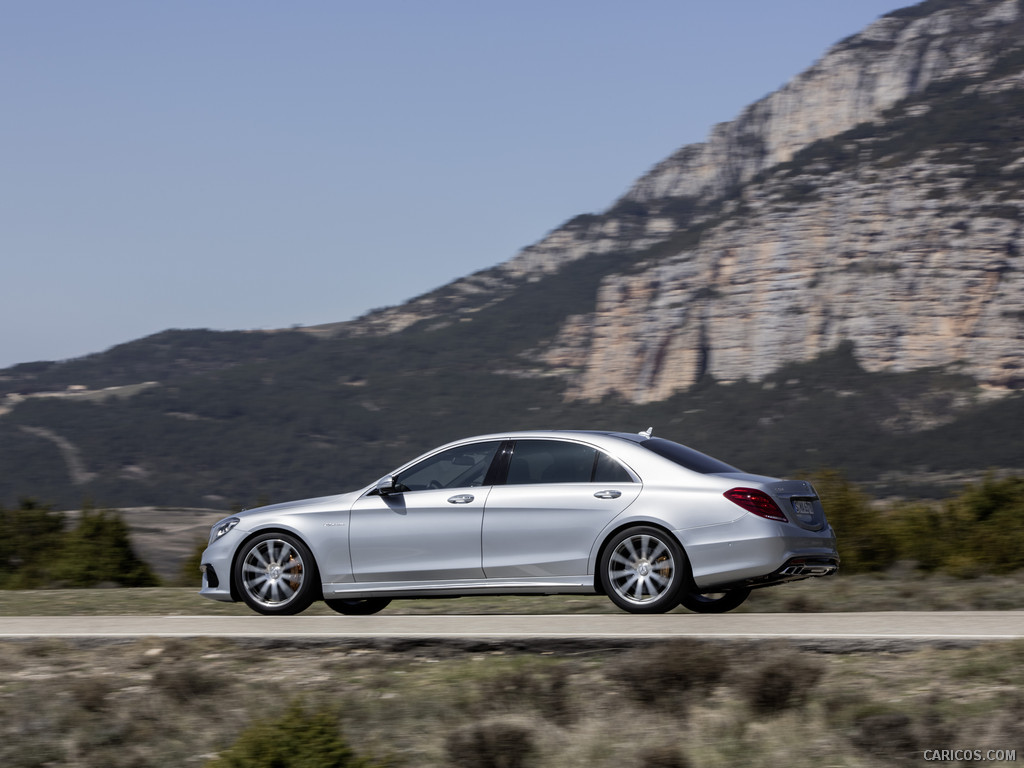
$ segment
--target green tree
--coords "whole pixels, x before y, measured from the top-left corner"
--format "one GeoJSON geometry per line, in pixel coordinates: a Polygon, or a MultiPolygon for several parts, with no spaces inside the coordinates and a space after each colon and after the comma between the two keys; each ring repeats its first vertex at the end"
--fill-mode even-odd
{"type": "Polygon", "coordinates": [[[943,502],[898,503],[880,507],[838,473],[828,470],[814,478],[828,517],[836,533],[844,573],[851,573],[882,570],[899,561],[913,561],[922,571],[940,570],[962,578],[985,573],[1007,573],[1024,568],[1024,478],[1014,477],[999,479],[990,476],[978,483],[967,485],[955,496],[943,502]]]}
{"type": "Polygon", "coordinates": [[[885,513],[873,507],[870,498],[836,471],[826,470],[814,477],[814,485],[820,496],[828,519],[836,533],[838,550],[842,561],[842,570],[847,573],[863,572],[884,569],[899,559],[899,551],[892,535],[891,525],[885,513]]]}
{"type": "Polygon", "coordinates": [[[127,526],[117,512],[106,510],[98,510],[87,504],[82,510],[76,527],[66,534],[60,557],[54,570],[56,579],[69,587],[91,587],[103,584],[115,584],[125,587],[148,587],[158,585],[159,581],[147,564],[136,556],[131,546],[127,526]]]}
{"type": "Polygon", "coordinates": [[[18,509],[8,510],[0,506],[0,539],[3,543],[0,559],[5,575],[3,589],[24,589],[47,585],[54,562],[60,557],[65,533],[65,522],[63,514],[29,499],[23,499],[18,509]]]}
{"type": "Polygon", "coordinates": [[[957,543],[946,564],[949,570],[962,575],[971,575],[982,572],[1005,573],[1024,568],[1024,478],[1013,477],[1001,479],[988,476],[980,483],[969,486],[945,505],[946,517],[954,527],[949,538],[957,543]]]}
{"type": "Polygon", "coordinates": [[[897,559],[915,563],[918,568],[928,572],[945,569],[952,555],[958,547],[955,522],[949,518],[942,504],[933,502],[905,502],[892,507],[888,513],[890,533],[897,548],[897,559]]]}

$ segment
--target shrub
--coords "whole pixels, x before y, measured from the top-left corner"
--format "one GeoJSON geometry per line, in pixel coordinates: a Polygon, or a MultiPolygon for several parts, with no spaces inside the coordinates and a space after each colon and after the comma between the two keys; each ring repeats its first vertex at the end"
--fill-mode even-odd
{"type": "Polygon", "coordinates": [[[692,700],[705,696],[715,688],[729,669],[731,661],[730,651],[719,645],[704,641],[681,640],[677,642],[661,644],[652,649],[639,650],[628,655],[621,666],[612,674],[624,686],[627,694],[639,702],[658,701],[659,705],[670,708],[678,714],[684,714],[692,700]]]}
{"type": "Polygon", "coordinates": [[[480,698],[483,707],[489,711],[496,712],[519,709],[534,712],[559,725],[568,725],[578,713],[578,709],[573,706],[568,694],[568,672],[560,665],[540,672],[525,670],[519,670],[484,680],[480,686],[480,698]]]}
{"type": "Polygon", "coordinates": [[[4,552],[0,557],[7,576],[2,587],[8,589],[31,589],[57,586],[90,587],[107,584],[130,587],[157,586],[158,579],[146,563],[137,557],[132,549],[127,526],[116,512],[85,506],[75,526],[68,530],[64,514],[30,500],[23,500],[17,510],[0,509],[0,540],[4,541],[4,552]]]}
{"type": "Polygon", "coordinates": [[[532,730],[524,724],[503,720],[480,721],[455,730],[446,739],[446,750],[452,768],[523,768],[531,764],[535,749],[532,730]]]}
{"type": "Polygon", "coordinates": [[[746,677],[743,686],[748,705],[755,713],[763,715],[775,714],[784,710],[801,706],[806,702],[809,693],[817,684],[823,673],[823,667],[819,661],[804,654],[791,652],[778,654],[758,667],[746,677]]]}
{"type": "Polygon", "coordinates": [[[958,554],[971,560],[986,572],[1005,573],[1024,568],[1024,478],[1007,478],[999,480],[989,476],[980,483],[968,487],[946,505],[947,516],[956,528],[951,532],[957,543],[958,554]]]}
{"type": "Polygon", "coordinates": [[[835,531],[844,573],[852,573],[883,569],[898,559],[891,532],[887,527],[885,518],[872,507],[869,497],[858,489],[837,472],[825,471],[814,477],[814,485],[820,496],[828,519],[835,531]]]}
{"type": "Polygon", "coordinates": [[[6,575],[3,588],[20,589],[46,586],[49,579],[49,568],[53,558],[60,556],[64,535],[64,516],[48,507],[40,505],[29,499],[23,499],[18,509],[8,510],[0,506],[0,539],[4,544],[0,559],[6,575]]]}
{"type": "Polygon", "coordinates": [[[80,707],[88,712],[100,712],[107,708],[107,698],[113,691],[113,685],[103,677],[90,677],[88,678],[73,678],[69,685],[69,691],[73,699],[80,707]]]}
{"type": "Polygon", "coordinates": [[[915,563],[921,570],[945,572],[958,577],[972,577],[987,573],[1003,574],[1024,568],[1024,478],[1013,477],[998,479],[990,476],[975,484],[967,485],[960,493],[944,502],[899,503],[881,509],[837,472],[827,471],[816,476],[814,481],[829,520],[835,530],[844,574],[885,570],[902,561],[915,563]]]}
{"type": "Polygon", "coordinates": [[[648,749],[641,753],[638,763],[645,768],[690,768],[691,763],[677,748],[670,746],[662,746],[648,749]]]}
{"type": "Polygon", "coordinates": [[[89,587],[107,583],[128,587],[148,587],[158,585],[158,580],[146,563],[137,557],[132,549],[127,526],[117,513],[109,510],[99,510],[86,506],[81,512],[77,526],[66,534],[61,558],[54,572],[60,581],[72,587],[89,587]]]}
{"type": "Polygon", "coordinates": [[[916,757],[919,749],[918,740],[915,734],[911,717],[901,712],[885,712],[873,714],[867,714],[857,719],[851,739],[856,746],[863,750],[879,756],[883,756],[888,760],[906,760],[916,757]]]}
{"type": "Polygon", "coordinates": [[[341,731],[340,717],[336,712],[328,710],[309,711],[301,702],[295,701],[282,715],[253,723],[243,731],[233,745],[207,764],[207,768],[372,768],[371,764],[361,758],[350,748],[341,731]]]}
{"type": "Polygon", "coordinates": [[[152,688],[163,692],[177,703],[185,704],[213,694],[222,688],[225,682],[220,676],[212,674],[190,661],[172,663],[157,669],[152,678],[152,688]]]}

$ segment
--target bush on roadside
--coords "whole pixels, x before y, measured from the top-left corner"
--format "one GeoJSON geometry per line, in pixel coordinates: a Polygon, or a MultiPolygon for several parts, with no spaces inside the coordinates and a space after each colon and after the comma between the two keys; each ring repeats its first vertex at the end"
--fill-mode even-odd
{"type": "Polygon", "coordinates": [[[899,559],[899,551],[890,526],[884,514],[873,508],[869,497],[836,471],[825,471],[814,477],[814,486],[821,498],[829,521],[835,531],[844,574],[884,569],[899,559]]]}
{"type": "Polygon", "coordinates": [[[660,644],[651,649],[643,648],[628,654],[613,674],[628,696],[641,703],[657,701],[660,706],[680,716],[685,715],[692,703],[703,699],[714,690],[731,667],[732,657],[729,648],[711,642],[696,640],[679,640],[660,644]]]}
{"type": "Polygon", "coordinates": [[[104,584],[115,584],[120,586],[143,587],[156,586],[159,582],[147,564],[135,555],[130,543],[128,528],[118,513],[107,510],[98,510],[87,505],[81,512],[76,526],[65,534],[60,558],[54,568],[54,577],[63,585],[73,587],[93,587],[104,584]]]}
{"type": "Polygon", "coordinates": [[[823,665],[815,658],[797,652],[780,651],[745,675],[742,685],[742,692],[750,709],[758,715],[770,715],[801,706],[805,703],[822,676],[824,671],[823,665]]]}
{"type": "Polygon", "coordinates": [[[48,585],[50,578],[50,569],[54,558],[60,556],[65,536],[65,521],[63,515],[30,499],[23,499],[18,509],[7,510],[0,505],[0,541],[4,542],[0,557],[5,575],[3,589],[25,589],[48,585]]]}
{"type": "Polygon", "coordinates": [[[568,687],[568,674],[563,664],[541,670],[516,670],[483,680],[480,684],[480,698],[482,710],[499,714],[516,710],[535,711],[551,722],[564,726],[570,724],[579,713],[578,704],[572,700],[568,687]]]}
{"type": "Polygon", "coordinates": [[[671,746],[661,746],[647,749],[640,754],[638,763],[646,768],[690,768],[691,764],[684,754],[675,747],[671,746]]]}
{"type": "Polygon", "coordinates": [[[152,686],[154,690],[162,692],[179,704],[186,704],[212,695],[221,690],[227,685],[228,681],[220,676],[209,672],[194,661],[175,661],[159,667],[154,673],[152,679],[152,686]]]}
{"type": "Polygon", "coordinates": [[[336,711],[321,709],[309,709],[301,701],[294,701],[283,714],[255,722],[242,731],[235,743],[206,764],[206,768],[373,768],[373,764],[356,754],[348,744],[342,732],[340,716],[336,711]]]}
{"type": "Polygon", "coordinates": [[[146,563],[136,556],[132,549],[127,527],[118,513],[108,510],[98,510],[89,505],[83,508],[75,525],[69,529],[65,515],[26,498],[15,511],[0,507],[0,541],[4,542],[2,560],[7,577],[1,587],[7,589],[29,589],[63,587],[94,587],[102,585],[113,585],[125,587],[148,587],[158,585],[159,580],[146,563]]]}
{"type": "Polygon", "coordinates": [[[857,718],[851,740],[859,749],[894,762],[909,761],[917,757],[920,753],[921,746],[915,730],[912,717],[906,713],[896,711],[867,714],[857,718]]]}
{"type": "Polygon", "coordinates": [[[535,748],[532,729],[524,723],[503,719],[479,721],[457,729],[450,733],[446,741],[446,750],[451,768],[524,768],[532,764],[535,748]]]}
{"type": "Polygon", "coordinates": [[[991,476],[966,487],[954,497],[941,502],[894,503],[881,508],[839,473],[828,470],[813,478],[829,520],[836,532],[843,574],[884,571],[901,562],[911,562],[924,571],[945,573],[959,577],[975,577],[986,573],[1003,574],[1024,569],[1024,478],[1014,477],[998,479],[991,476]]]}

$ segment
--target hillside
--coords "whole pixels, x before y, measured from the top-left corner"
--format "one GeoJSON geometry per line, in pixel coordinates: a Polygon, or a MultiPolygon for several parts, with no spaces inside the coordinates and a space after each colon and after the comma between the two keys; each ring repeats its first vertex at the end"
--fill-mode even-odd
{"type": "Polygon", "coordinates": [[[785,361],[810,360],[846,340],[856,341],[858,358],[868,370],[904,371],[953,364],[986,385],[1020,388],[1024,291],[1019,260],[1024,244],[1024,142],[1024,11],[1018,0],[931,1],[884,17],[856,36],[833,46],[814,67],[742,113],[735,121],[715,127],[706,143],[685,147],[644,175],[608,212],[576,218],[505,264],[366,319],[357,328],[386,333],[422,320],[469,314],[510,294],[509,287],[523,285],[584,259],[602,273],[597,292],[581,289],[596,306],[564,320],[543,361],[568,376],[571,396],[594,399],[613,391],[635,402],[658,401],[709,374],[721,381],[759,379],[785,361]]]}
{"type": "Polygon", "coordinates": [[[443,440],[485,431],[538,426],[646,428],[749,468],[781,475],[834,466],[884,492],[930,494],[989,469],[1021,471],[1024,453],[1014,425],[1024,422],[1024,276],[1024,3],[1019,0],[931,0],[891,14],[831,48],[813,67],[711,133],[706,143],[682,148],[640,178],[608,211],[573,218],[505,263],[350,323],[272,333],[170,331],[77,360],[16,366],[0,374],[0,505],[27,494],[59,504],[226,506],[333,492],[371,481],[398,462],[443,440]]]}

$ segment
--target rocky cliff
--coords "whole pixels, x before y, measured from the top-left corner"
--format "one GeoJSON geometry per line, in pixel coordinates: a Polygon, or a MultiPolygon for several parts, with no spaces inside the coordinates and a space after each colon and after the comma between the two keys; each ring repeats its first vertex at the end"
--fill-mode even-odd
{"type": "Polygon", "coordinates": [[[721,381],[758,380],[785,362],[808,359],[851,339],[862,366],[873,371],[951,366],[994,388],[1024,387],[1024,279],[1021,254],[1024,249],[1024,6],[1022,0],[930,0],[879,19],[861,33],[836,44],[814,66],[725,125],[716,126],[705,143],[684,147],[648,172],[607,212],[575,218],[507,262],[395,308],[374,313],[347,327],[354,334],[395,332],[421,321],[471,320],[473,313],[576,261],[602,256],[603,277],[591,312],[572,315],[523,364],[568,379],[568,398],[595,399],[614,392],[636,402],[659,401],[709,375],[721,381]]]}

